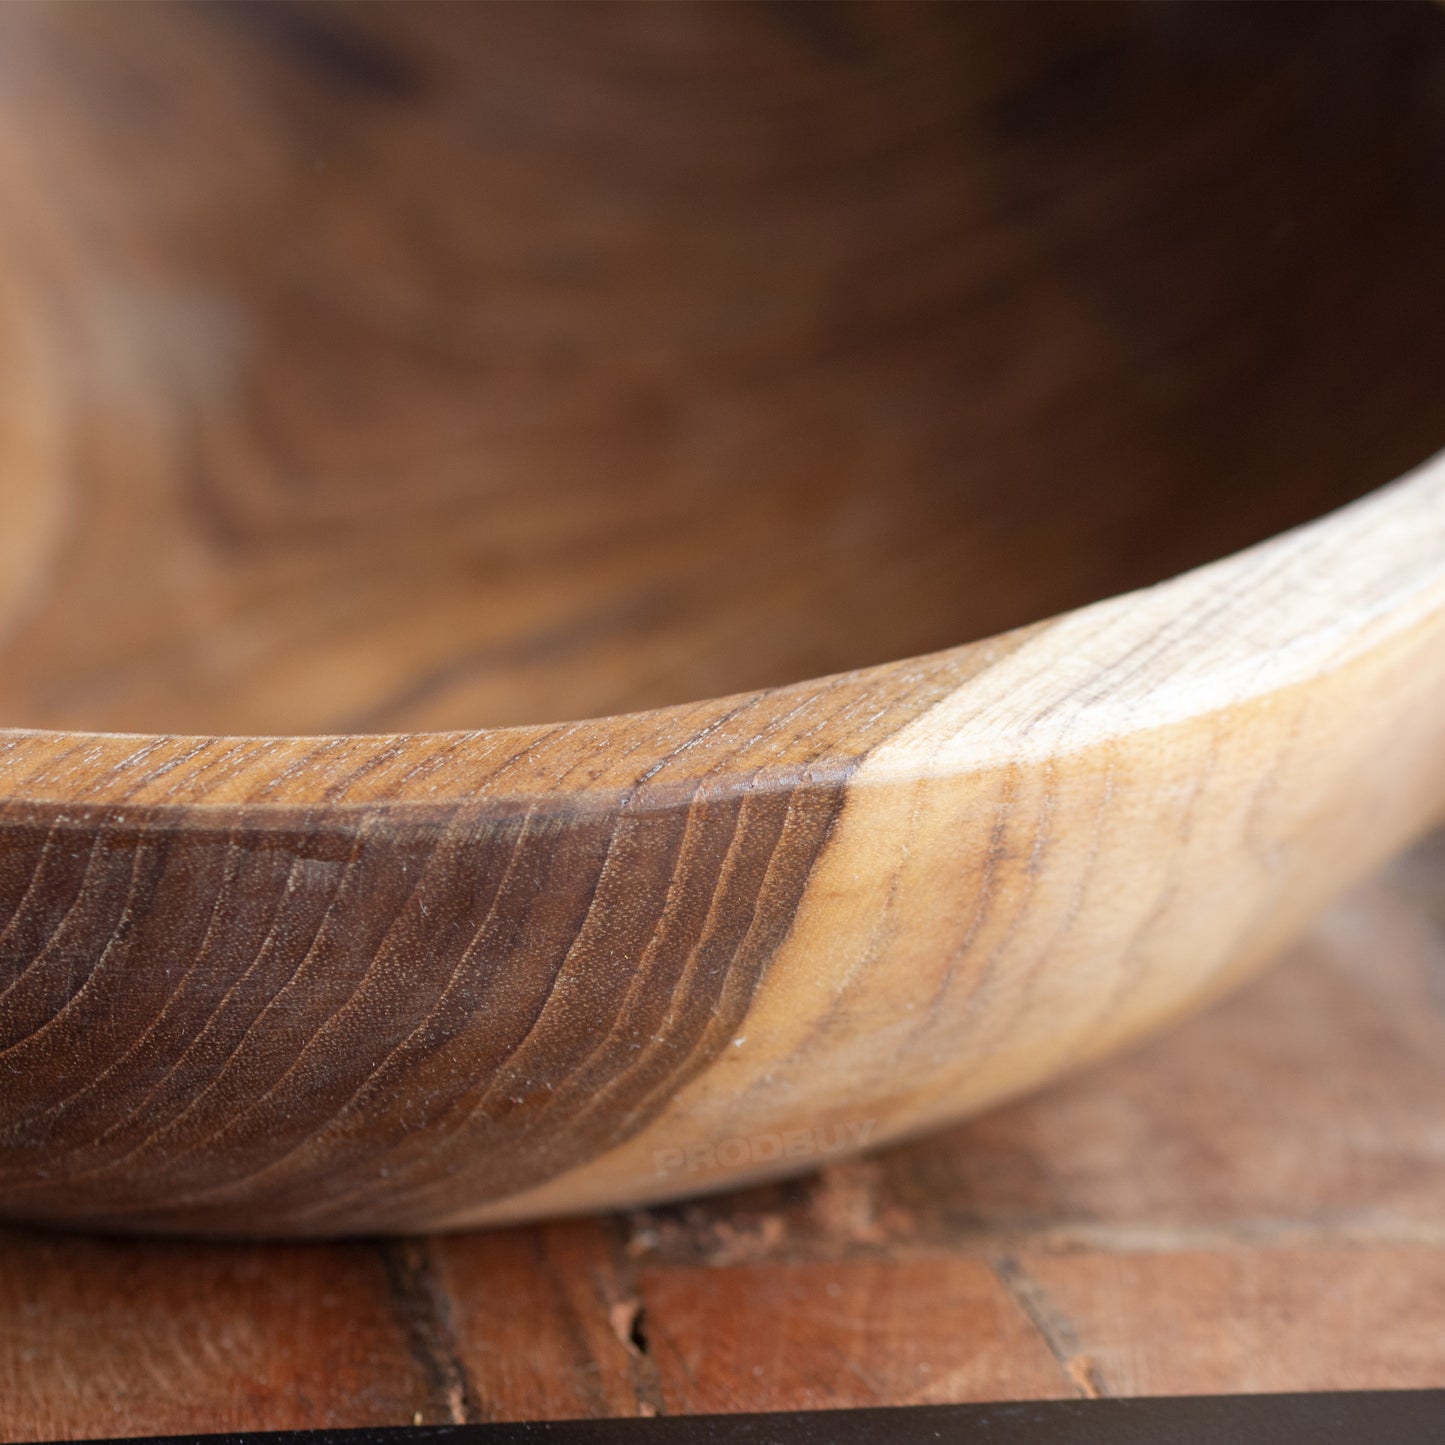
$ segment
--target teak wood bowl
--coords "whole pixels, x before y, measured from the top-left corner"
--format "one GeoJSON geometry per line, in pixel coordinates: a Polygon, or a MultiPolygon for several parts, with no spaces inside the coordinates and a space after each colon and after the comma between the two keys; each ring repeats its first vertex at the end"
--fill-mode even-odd
{"type": "Polygon", "coordinates": [[[1425,461],[1445,438],[1445,18],[1426,7],[72,7],[0,9],[0,710],[13,729],[0,735],[0,1213],[101,1228],[277,1235],[445,1228],[650,1201],[762,1179],[948,1122],[1109,1050],[1230,985],[1445,808],[1445,461],[1425,461]]]}

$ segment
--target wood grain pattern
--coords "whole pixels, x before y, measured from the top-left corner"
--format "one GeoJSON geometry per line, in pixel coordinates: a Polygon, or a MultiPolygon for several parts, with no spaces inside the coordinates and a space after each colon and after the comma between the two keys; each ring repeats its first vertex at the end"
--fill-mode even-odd
{"type": "Polygon", "coordinates": [[[561,1418],[836,1402],[1253,1389],[1367,1388],[1445,1383],[1445,1245],[1437,1206],[1445,1180],[1445,993],[1445,835],[1333,908],[1279,968],[1172,1033],[1013,1106],[874,1158],[830,1163],[816,1176],[633,1214],[403,1242],[260,1246],[75,1238],[0,1231],[0,1437],[21,1441],[186,1429],[561,1418]],[[719,1350],[745,1369],[719,1370],[719,1350]]]}
{"type": "Polygon", "coordinates": [[[176,1434],[329,1426],[339,1418],[354,1426],[406,1423],[429,1406],[428,1380],[390,1306],[381,1260],[329,1245],[228,1249],[178,1244],[142,1252],[115,1241],[6,1237],[0,1279],[0,1430],[8,1440],[132,1435],[140,1428],[176,1434]]]}
{"type": "MultiPolygon", "coordinates": [[[[664,1407],[640,1320],[641,1305],[623,1249],[625,1233],[614,1220],[601,1220],[445,1238],[428,1245],[439,1298],[445,1302],[451,1356],[471,1398],[470,1414],[475,1419],[591,1418],[656,1413],[664,1407]]],[[[467,1418],[467,1403],[451,1414],[467,1418]]]]}
{"type": "Polygon", "coordinates": [[[821,1409],[889,1405],[903,1398],[917,1403],[1060,1397],[1068,1392],[1051,1349],[1007,1286],[985,1262],[976,1258],[928,1257],[898,1260],[871,1259],[740,1264],[726,1270],[680,1267],[643,1272],[639,1287],[650,1325],[649,1341],[667,1403],[677,1413],[737,1412],[758,1409],[821,1409]]]}
{"type": "Polygon", "coordinates": [[[0,899],[0,1212],[123,1229],[312,1234],[448,1228],[715,1190],[941,1124],[1136,1036],[1271,955],[1326,901],[1445,811],[1445,460],[1317,521],[1140,592],[1122,592],[1321,512],[1417,463],[1445,439],[1445,298],[1437,282],[1445,129],[1431,105],[1445,56],[1441,18],[1419,9],[1159,22],[1150,11],[848,10],[811,23],[752,10],[107,8],[5,11],[0,170],[18,205],[0,221],[2,343],[21,384],[6,401],[16,559],[1,645],[0,899]],[[649,710],[553,725],[518,720],[625,707],[649,710]]]}

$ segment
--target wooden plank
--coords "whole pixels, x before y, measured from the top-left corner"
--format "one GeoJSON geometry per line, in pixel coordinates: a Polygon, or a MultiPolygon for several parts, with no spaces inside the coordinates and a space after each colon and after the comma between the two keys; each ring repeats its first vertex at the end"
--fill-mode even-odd
{"type": "Polygon", "coordinates": [[[444,1299],[456,1356],[470,1395],[458,1418],[517,1420],[647,1414],[659,1405],[652,1375],[637,1337],[639,1304],[617,1264],[619,1232],[609,1220],[578,1222],[436,1240],[429,1246],[438,1288],[444,1299]]]}
{"type": "Polygon", "coordinates": [[[1089,1251],[1073,1254],[1029,1253],[1016,1260],[1014,1285],[1026,1295],[1072,1376],[1091,1393],[1122,1396],[1435,1387],[1445,1381],[1445,1247],[1373,1243],[1366,1248],[1345,1244],[1143,1253],[1089,1251]]]}
{"type": "Polygon", "coordinates": [[[672,1267],[643,1272],[640,1284],[646,1335],[668,1413],[724,1412],[765,1409],[809,1409],[950,1401],[1049,1398],[1073,1393],[1066,1376],[1028,1316],[984,1262],[975,1259],[940,1256],[905,1260],[864,1260],[740,1265],[729,1268],[672,1267]]]}
{"type": "Polygon", "coordinates": [[[21,1441],[90,1436],[409,1423],[443,1418],[395,1310],[384,1263],[374,1248],[356,1245],[230,1246],[51,1237],[8,1230],[0,1234],[0,1439],[21,1441]]]}

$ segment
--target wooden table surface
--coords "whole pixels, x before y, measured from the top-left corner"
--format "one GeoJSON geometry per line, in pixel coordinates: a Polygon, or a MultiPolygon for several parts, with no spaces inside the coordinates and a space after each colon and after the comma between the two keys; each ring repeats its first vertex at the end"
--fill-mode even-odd
{"type": "Polygon", "coordinates": [[[1335,907],[1278,967],[1213,1009],[1130,1054],[963,1128],[781,1186],[623,1216],[431,1240],[264,1246],[67,1238],[15,1230],[0,1234],[0,1437],[10,1441],[164,1432],[673,1413],[1050,1397],[1445,1385],[1445,834],[1438,835],[1335,907]]]}

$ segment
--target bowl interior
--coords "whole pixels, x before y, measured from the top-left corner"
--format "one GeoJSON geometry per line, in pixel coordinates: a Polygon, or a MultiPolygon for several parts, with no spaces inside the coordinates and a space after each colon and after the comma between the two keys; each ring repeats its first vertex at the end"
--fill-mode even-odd
{"type": "Polygon", "coordinates": [[[1433,7],[173,6],[0,6],[0,365],[12,380],[0,397],[0,718],[7,725],[207,732],[302,732],[473,727],[619,711],[786,681],[946,647],[1173,574],[1327,510],[1401,473],[1444,440],[1445,17],[1433,7]]]}

